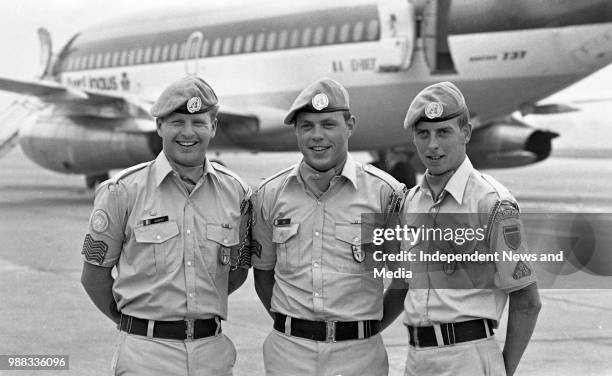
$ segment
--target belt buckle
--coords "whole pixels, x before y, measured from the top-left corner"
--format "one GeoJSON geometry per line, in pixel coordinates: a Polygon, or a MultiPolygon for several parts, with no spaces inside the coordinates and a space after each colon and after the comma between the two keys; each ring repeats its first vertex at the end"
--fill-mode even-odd
{"type": "Polygon", "coordinates": [[[326,321],[326,338],[325,342],[336,342],[336,325],[337,321],[326,321]]]}
{"type": "Polygon", "coordinates": [[[189,341],[193,340],[194,332],[194,326],[195,320],[193,319],[187,319],[185,320],[186,324],[186,328],[185,332],[186,336],[186,340],[190,340],[189,341]]]}
{"type": "Polygon", "coordinates": [[[448,345],[452,345],[456,344],[456,340],[455,333],[454,323],[448,323],[446,326],[447,336],[449,343],[448,345]],[[452,333],[452,338],[451,335],[451,331],[452,333]],[[450,327],[450,331],[449,329],[450,327]]]}

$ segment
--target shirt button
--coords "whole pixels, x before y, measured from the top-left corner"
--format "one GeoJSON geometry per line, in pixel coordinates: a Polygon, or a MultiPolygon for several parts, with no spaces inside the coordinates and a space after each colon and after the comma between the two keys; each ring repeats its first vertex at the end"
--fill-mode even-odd
{"type": "Polygon", "coordinates": [[[161,235],[157,234],[156,237],[157,240],[161,239],[161,235]]]}
{"type": "Polygon", "coordinates": [[[228,239],[223,239],[223,243],[226,244],[228,241],[228,239]]]}
{"type": "Polygon", "coordinates": [[[320,179],[320,174],[317,173],[317,174],[312,175],[312,177],[315,181],[316,180],[320,179]]]}
{"type": "Polygon", "coordinates": [[[314,267],[319,267],[319,264],[316,260],[313,264],[314,267]]]}
{"type": "Polygon", "coordinates": [[[194,294],[193,293],[189,293],[189,298],[193,298],[194,294]]]}
{"type": "Polygon", "coordinates": [[[319,297],[320,296],[319,292],[315,292],[314,295],[315,297],[319,297]]]}
{"type": "Polygon", "coordinates": [[[191,233],[192,232],[188,229],[186,232],[187,235],[190,235],[191,233]]]}
{"type": "Polygon", "coordinates": [[[190,262],[189,260],[187,263],[188,266],[191,266],[192,264],[191,260],[190,262]]]}
{"type": "Polygon", "coordinates": [[[151,215],[149,216],[154,216],[158,213],[154,210],[151,210],[149,214],[151,215]]]}
{"type": "Polygon", "coordinates": [[[315,236],[319,236],[320,235],[319,231],[315,231],[315,236]]]}
{"type": "Polygon", "coordinates": [[[361,239],[359,237],[355,237],[354,236],[353,241],[357,242],[361,239]]]}
{"type": "Polygon", "coordinates": [[[321,206],[322,202],[321,204],[321,201],[317,201],[317,205],[320,206],[321,206]]]}

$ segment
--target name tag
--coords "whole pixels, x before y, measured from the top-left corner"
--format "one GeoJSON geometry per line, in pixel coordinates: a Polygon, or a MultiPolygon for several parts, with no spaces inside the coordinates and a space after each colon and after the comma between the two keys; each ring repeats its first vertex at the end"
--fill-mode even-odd
{"type": "Polygon", "coordinates": [[[148,219],[146,219],[142,221],[143,226],[151,225],[153,224],[165,222],[169,221],[169,217],[167,216],[163,216],[154,218],[148,219]]]}
{"type": "Polygon", "coordinates": [[[287,226],[291,224],[291,218],[279,218],[274,221],[274,226],[287,226]]]}

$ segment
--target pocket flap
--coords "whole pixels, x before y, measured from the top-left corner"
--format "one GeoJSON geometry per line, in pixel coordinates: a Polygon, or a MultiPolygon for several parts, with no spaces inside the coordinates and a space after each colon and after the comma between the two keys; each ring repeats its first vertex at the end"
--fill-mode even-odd
{"type": "Polygon", "coordinates": [[[284,243],[296,234],[298,233],[299,223],[295,223],[288,226],[273,226],[273,232],[272,243],[284,243]]]}
{"type": "Polygon", "coordinates": [[[179,234],[178,226],[175,221],[170,221],[166,222],[160,223],[134,228],[134,234],[135,238],[138,243],[162,243],[179,234]]]}
{"type": "MultiPolygon", "coordinates": [[[[353,245],[359,245],[368,243],[367,239],[362,239],[362,225],[358,224],[336,223],[336,228],[335,237],[340,240],[353,245]]],[[[367,237],[371,237],[371,235],[367,237]]]]}
{"type": "Polygon", "coordinates": [[[207,224],[206,227],[207,232],[206,237],[210,240],[220,244],[227,247],[234,246],[239,243],[239,233],[238,228],[230,228],[223,226],[220,224],[207,224]]]}

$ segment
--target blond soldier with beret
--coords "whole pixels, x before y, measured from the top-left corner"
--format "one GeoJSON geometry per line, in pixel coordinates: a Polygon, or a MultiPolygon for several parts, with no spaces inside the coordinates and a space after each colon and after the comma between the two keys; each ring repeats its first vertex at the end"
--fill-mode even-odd
{"type": "MultiPolygon", "coordinates": [[[[414,271],[404,303],[404,323],[408,327],[409,343],[405,375],[510,375],[514,373],[533,332],[541,305],[532,266],[528,262],[505,261],[474,262],[414,262],[409,265],[414,271]],[[509,307],[507,336],[502,352],[497,344],[493,335],[508,299],[509,307]]],[[[459,89],[449,81],[428,86],[412,101],[403,125],[408,129],[420,159],[427,168],[423,180],[408,193],[403,210],[404,225],[419,227],[419,218],[429,226],[441,228],[483,229],[480,237],[475,237],[469,242],[442,243],[433,238],[402,244],[402,250],[431,253],[438,251],[454,254],[490,253],[508,251],[519,254],[527,251],[524,233],[516,200],[507,189],[493,178],[475,170],[466,154],[466,145],[470,140],[472,128],[465,100],[459,89]]]]}
{"type": "Polygon", "coordinates": [[[356,162],[348,153],[348,140],[355,128],[355,119],[350,112],[348,93],[342,85],[331,79],[323,78],[306,87],[295,100],[285,119],[285,124],[293,124],[299,148],[303,155],[301,162],[274,175],[263,182],[255,195],[253,213],[254,218],[253,237],[261,246],[260,252],[252,257],[256,290],[263,304],[274,319],[273,330],[266,339],[263,350],[266,375],[386,375],[388,371],[387,354],[381,338],[383,303],[388,304],[394,295],[388,293],[383,299],[383,279],[373,277],[374,260],[371,253],[364,252],[367,239],[362,238],[362,213],[381,213],[399,210],[404,194],[404,185],[374,167],[356,162]]]}
{"type": "Polygon", "coordinates": [[[117,325],[120,331],[119,343],[113,361],[114,375],[231,375],[236,356],[234,345],[222,332],[221,321],[227,319],[227,296],[245,281],[251,256],[244,254],[245,216],[249,207],[250,189],[239,177],[225,168],[210,162],[206,156],[209,141],[214,137],[217,124],[218,99],[212,88],[201,78],[190,76],[175,82],[163,91],[150,113],[156,118],[158,135],[162,138],[163,150],[155,160],[127,169],[101,185],[96,192],[94,207],[82,251],[84,259],[82,284],[96,306],[117,325]],[[114,266],[117,273],[114,279],[111,272],[114,266]]]}

